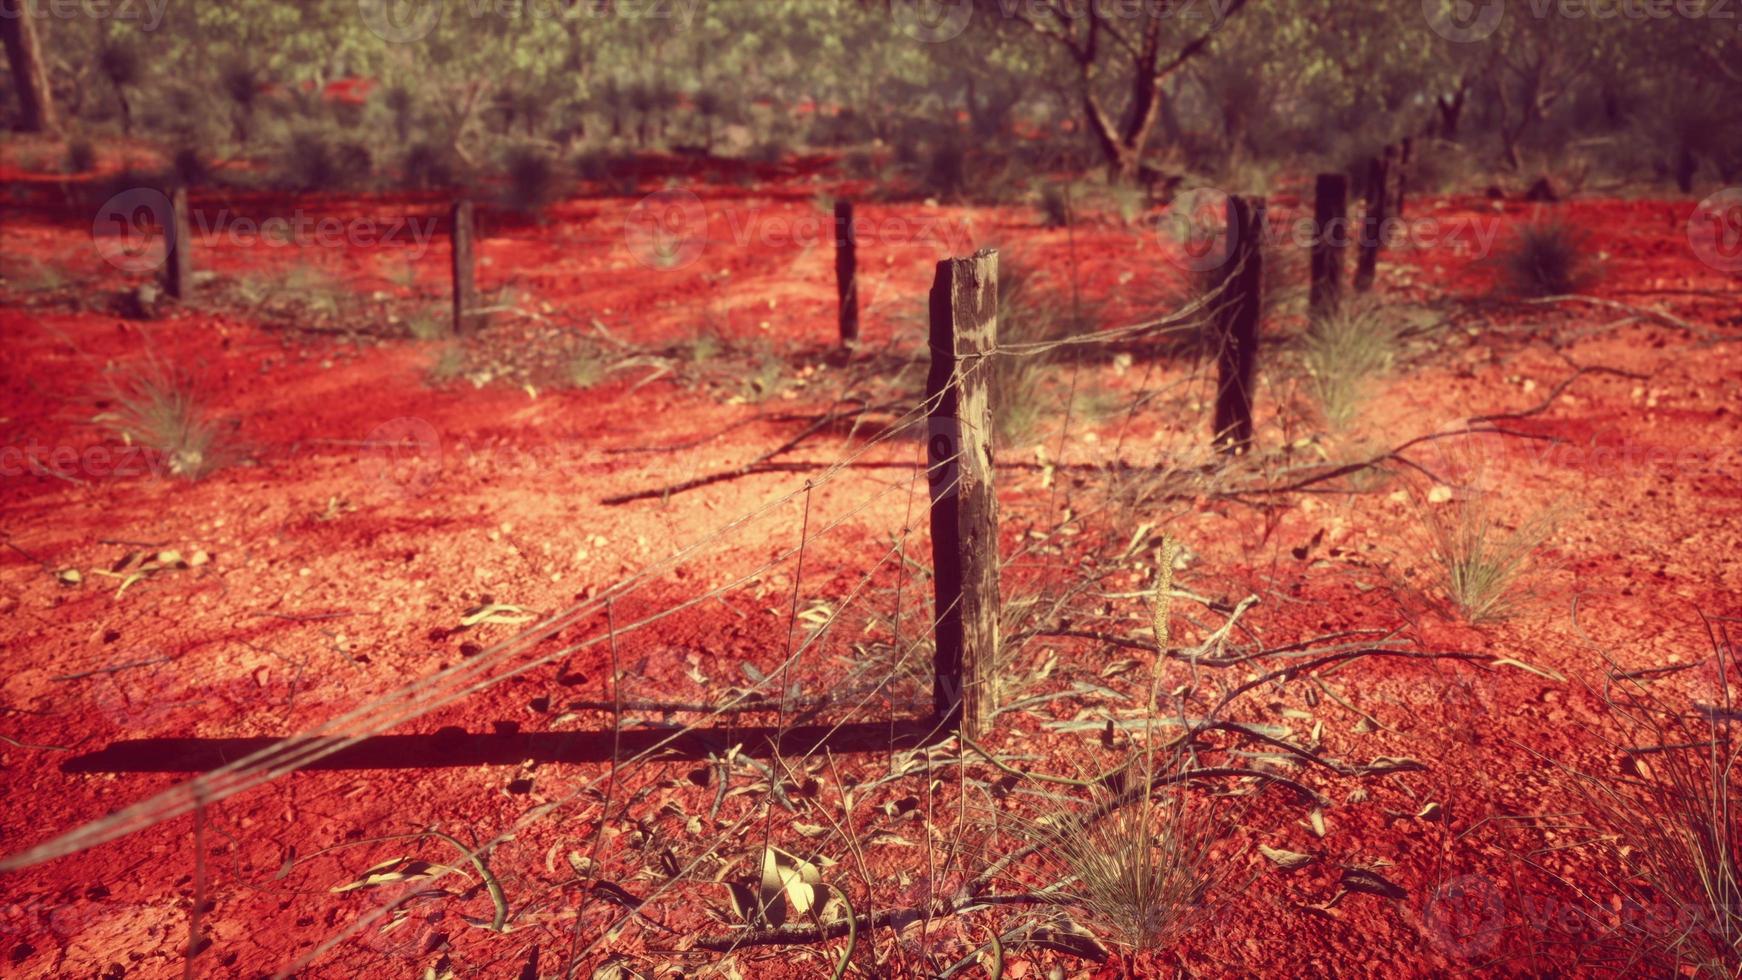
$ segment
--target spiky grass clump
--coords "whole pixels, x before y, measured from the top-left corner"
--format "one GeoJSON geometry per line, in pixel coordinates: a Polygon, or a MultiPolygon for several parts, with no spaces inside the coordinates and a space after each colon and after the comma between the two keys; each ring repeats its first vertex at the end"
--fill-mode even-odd
{"type": "Polygon", "coordinates": [[[1535,563],[1537,549],[1550,537],[1556,523],[1553,508],[1536,512],[1514,528],[1505,528],[1493,513],[1484,494],[1472,491],[1453,495],[1450,500],[1436,502],[1432,495],[1421,509],[1444,591],[1468,622],[1476,623],[1506,618],[1513,612],[1524,580],[1535,563]]]}
{"type": "Polygon", "coordinates": [[[1304,337],[1304,362],[1325,418],[1332,428],[1341,429],[1354,419],[1374,379],[1390,369],[1395,358],[1397,331],[1378,305],[1350,300],[1336,310],[1313,320],[1304,337]]]}
{"type": "Polygon", "coordinates": [[[158,454],[167,473],[194,481],[225,465],[233,454],[228,428],[215,418],[186,375],[149,358],[142,364],[113,370],[106,375],[101,391],[104,409],[92,420],[130,444],[144,447],[158,454]]]}
{"type": "Polygon", "coordinates": [[[1742,966],[1742,713],[1735,696],[1735,682],[1742,677],[1742,659],[1727,631],[1713,635],[1707,627],[1717,674],[1715,704],[1676,705],[1637,676],[1622,673],[1603,698],[1625,737],[1623,774],[1576,773],[1576,782],[1613,861],[1623,870],[1613,888],[1649,914],[1628,919],[1624,943],[1635,957],[1642,939],[1656,975],[1686,975],[1734,980],[1742,966]]]}
{"type": "Polygon", "coordinates": [[[1588,236],[1578,229],[1558,219],[1537,220],[1523,226],[1498,256],[1500,286],[1508,296],[1532,298],[1576,293],[1593,279],[1597,272],[1588,236]]]}
{"type": "MultiPolygon", "coordinates": [[[[1217,836],[1211,808],[1191,806],[1182,788],[1165,786],[1142,792],[1137,803],[1097,816],[1103,805],[1065,819],[1043,833],[1047,852],[1071,881],[1059,890],[1060,897],[1081,911],[1110,941],[1138,952],[1164,948],[1179,938],[1203,913],[1205,896],[1217,879],[1210,853],[1217,836]]],[[[1129,771],[1141,784],[1168,775],[1138,764],[1129,771]]]]}
{"type": "Polygon", "coordinates": [[[1033,435],[1048,408],[1042,391],[1060,355],[1046,345],[1092,330],[1095,315],[1089,309],[1074,309],[1071,297],[1055,295],[1041,286],[1037,272],[1020,262],[1006,262],[1000,266],[998,289],[998,351],[989,361],[988,393],[992,409],[996,440],[1004,446],[1021,445],[1033,435]]]}

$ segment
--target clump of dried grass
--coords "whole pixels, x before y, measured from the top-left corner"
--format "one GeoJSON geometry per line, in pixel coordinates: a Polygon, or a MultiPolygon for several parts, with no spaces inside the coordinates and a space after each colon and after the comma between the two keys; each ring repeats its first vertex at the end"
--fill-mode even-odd
{"type": "Polygon", "coordinates": [[[235,455],[229,428],[215,417],[186,374],[150,357],[140,363],[113,369],[106,373],[99,395],[104,407],[92,420],[130,445],[140,445],[159,454],[168,473],[194,481],[225,465],[235,455]]]}
{"type": "Polygon", "coordinates": [[[1189,799],[1184,782],[1192,762],[1182,746],[1157,744],[1156,725],[1161,664],[1170,639],[1169,622],[1174,565],[1179,552],[1179,542],[1164,537],[1157,564],[1152,621],[1156,655],[1143,744],[1133,746],[1116,777],[1069,781],[1087,791],[1060,815],[1016,824],[1019,835],[1027,839],[1053,883],[1046,890],[1062,904],[1077,910],[1110,941],[1138,953],[1168,947],[1203,916],[1209,891],[1224,877],[1229,863],[1212,860],[1212,849],[1221,837],[1217,807],[1189,799]]]}
{"type": "Polygon", "coordinates": [[[1727,631],[1715,633],[1707,626],[1716,673],[1714,702],[1682,704],[1653,689],[1653,678],[1668,671],[1614,672],[1604,700],[1625,741],[1620,773],[1574,773],[1589,816],[1620,875],[1610,884],[1634,906],[1651,914],[1627,917],[1623,942],[1635,956],[1643,952],[1658,975],[1687,975],[1734,980],[1742,969],[1742,710],[1735,698],[1735,679],[1742,676],[1742,659],[1727,631]]]}
{"type": "Polygon", "coordinates": [[[1552,535],[1557,519],[1553,507],[1537,511],[1513,527],[1506,527],[1494,513],[1485,493],[1472,491],[1453,494],[1449,500],[1437,502],[1431,497],[1420,508],[1443,590],[1467,621],[1474,623],[1504,619],[1514,611],[1525,578],[1532,568],[1538,548],[1552,535]]]}
{"type": "Polygon", "coordinates": [[[1352,299],[1340,305],[1336,310],[1315,318],[1304,335],[1304,362],[1327,423],[1334,429],[1343,429],[1355,418],[1375,378],[1389,370],[1394,362],[1397,344],[1397,329],[1377,304],[1352,299]]]}

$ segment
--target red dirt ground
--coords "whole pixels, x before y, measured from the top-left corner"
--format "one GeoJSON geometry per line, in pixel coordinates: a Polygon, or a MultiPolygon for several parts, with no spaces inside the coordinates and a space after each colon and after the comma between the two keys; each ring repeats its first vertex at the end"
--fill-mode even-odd
{"type": "MultiPolygon", "coordinates": [[[[871,571],[873,588],[893,585],[891,546],[929,555],[914,441],[884,442],[806,497],[803,483],[867,437],[829,430],[787,457],[819,468],[755,475],[616,507],[600,500],[730,468],[798,434],[775,413],[826,409],[853,369],[825,356],[833,329],[832,251],[815,194],[862,194],[809,164],[766,170],[747,184],[673,177],[707,209],[708,239],[693,263],[670,269],[640,261],[635,195],[575,197],[534,225],[487,212],[478,249],[482,287],[514,283],[522,316],[497,321],[483,342],[513,347],[547,328],[665,350],[707,329],[780,357],[789,385],[763,404],[629,366],[588,390],[426,380],[442,345],[288,330],[232,306],[190,308],[149,324],[104,311],[100,297],[148,277],[111,268],[93,249],[87,212],[59,203],[62,184],[8,162],[0,422],[4,684],[0,691],[0,851],[13,855],[185,780],[188,773],[66,772],[64,763],[124,739],[293,735],[516,635],[518,624],[459,625],[469,610],[493,600],[549,616],[655,566],[611,611],[619,627],[725,586],[725,592],[621,638],[624,699],[709,700],[782,662],[796,592],[792,559],[739,579],[806,541],[796,605],[841,604],[871,571]],[[192,372],[246,456],[196,483],[156,474],[91,422],[102,367],[151,354],[192,372]],[[208,560],[131,582],[102,575],[130,553],[170,550],[208,560]],[[71,286],[32,291],[18,257],[61,268],[71,286]],[[370,440],[433,432],[418,454],[394,461],[370,440]],[[735,517],[783,497],[764,514],[662,565],[735,517]],[[692,449],[641,452],[709,434],[746,423],[692,449]]],[[[1380,276],[1387,297],[1453,321],[1411,350],[1354,435],[1300,444],[1302,465],[1356,445],[1380,449],[1482,414],[1528,410],[1581,365],[1648,377],[1589,372],[1512,429],[1558,443],[1503,437],[1430,443],[1414,459],[1431,469],[1471,465],[1511,521],[1553,503],[1560,516],[1528,595],[1507,621],[1468,627],[1426,585],[1422,530],[1401,476],[1346,492],[1188,498],[1144,513],[1194,553],[1178,584],[1212,598],[1260,597],[1243,622],[1268,645],[1354,628],[1397,629],[1415,649],[1507,656],[1570,679],[1448,661],[1365,660],[1326,679],[1373,722],[1294,683],[1243,703],[1244,720],[1282,724],[1316,711],[1326,753],[1344,758],[1414,757],[1427,768],[1368,780],[1294,772],[1331,799],[1321,837],[1283,789],[1229,834],[1241,888],[1219,896],[1174,952],[1139,963],[1138,973],[1392,976],[1491,971],[1525,975],[1592,967],[1569,881],[1599,891],[1603,880],[1560,845],[1574,837],[1564,765],[1611,772],[1618,761],[1594,685],[1608,656],[1631,668],[1709,655],[1699,616],[1742,617],[1742,374],[1736,368],[1738,280],[1699,261],[1685,237],[1693,200],[1577,200],[1552,209],[1592,235],[1606,265],[1591,294],[1692,320],[1708,337],[1593,306],[1488,304],[1493,271],[1460,242],[1388,251],[1380,276]],[[1404,897],[1338,893],[1342,868],[1378,866],[1404,897]],[[1278,872],[1250,844],[1313,854],[1303,870],[1278,872]]],[[[741,762],[716,814],[716,771],[694,760],[639,765],[615,783],[599,861],[616,889],[583,889],[569,862],[593,853],[608,765],[552,763],[299,772],[209,806],[122,839],[6,874],[0,913],[0,973],[21,976],[179,976],[195,901],[208,945],[193,962],[198,976],[395,976],[449,967],[457,976],[558,975],[577,934],[585,969],[696,970],[757,977],[828,975],[844,943],[678,954],[698,936],[732,931],[725,880],[750,870],[767,834],[791,851],[845,814],[866,846],[864,866],[840,850],[824,879],[841,883],[861,911],[925,901],[929,864],[978,823],[960,820],[957,770],[873,785],[901,756],[813,758],[771,825],[762,822],[755,772],[741,762]],[[391,932],[374,922],[316,950],[402,890],[332,890],[398,856],[461,866],[391,932]],[[492,902],[457,851],[435,839],[333,845],[438,826],[470,842],[503,838],[488,856],[516,917],[505,935],[486,930],[492,902]],[[638,919],[617,900],[656,895],[638,919]],[[844,808],[839,780],[865,788],[844,808]]],[[[1091,217],[1072,232],[1042,228],[1032,210],[864,202],[859,221],[886,229],[864,245],[867,349],[917,344],[933,262],[990,243],[1067,271],[1111,326],[1141,317],[1171,247],[1151,229],[1091,217]]],[[[610,732],[610,713],[564,705],[612,698],[610,653],[595,643],[400,726],[394,732],[610,732]]],[[[440,298],[449,262],[444,231],[415,262],[415,286],[387,279],[407,256],[384,246],[281,248],[201,240],[195,265],[224,275],[313,262],[367,291],[440,298]]],[[[1050,419],[1032,441],[1066,464],[1198,454],[1203,408],[1169,396],[1121,432],[1119,418],[1050,419]]],[[[862,939],[896,975],[946,968],[1023,913],[1015,909],[934,920],[862,939]]],[[[1002,718],[989,746],[1056,773],[1105,765],[1097,740],[1044,727],[1075,715],[1065,699],[1002,718]]],[[[1077,477],[1016,465],[1001,470],[1007,553],[1092,491],[1077,477]]],[[[197,206],[341,216],[437,215],[435,198],[196,199],[197,206]]],[[[1117,552],[1135,529],[1092,514],[1056,557],[1007,571],[1007,591],[1045,589],[1093,546],[1117,552]]],[[[1410,220],[1510,232],[1537,207],[1456,196],[1411,202],[1410,220]]],[[[1103,680],[1119,651],[1066,639],[1045,692],[1082,680],[1142,692],[1148,666],[1103,680]]],[[[1310,434],[1287,370],[1266,364],[1259,444],[1276,447],[1310,434]]],[[[1142,350],[1127,367],[1086,362],[1080,388],[1120,392],[1188,370],[1142,350]]],[[[1007,977],[1116,975],[1119,967],[1028,947],[1010,951],[1007,977]]],[[[503,664],[522,664],[606,631],[595,612],[503,664]]],[[[794,686],[821,691],[843,667],[844,643],[794,667],[794,686]]],[[[1217,619],[1182,604],[1175,627],[1195,643],[1217,619]]],[[[1142,623],[1143,603],[1117,599],[1117,615],[1142,623]]],[[[1012,464],[1035,460],[1033,445],[1001,450],[1012,464]]],[[[1139,565],[1121,587],[1148,587],[1139,565]]],[[[1281,192],[1273,217],[1299,206],[1281,192]]]]}

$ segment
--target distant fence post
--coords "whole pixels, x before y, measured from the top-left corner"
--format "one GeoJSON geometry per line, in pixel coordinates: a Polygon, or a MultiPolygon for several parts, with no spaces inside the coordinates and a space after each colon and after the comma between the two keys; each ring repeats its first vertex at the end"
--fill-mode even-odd
{"type": "Polygon", "coordinates": [[[452,205],[451,242],[453,293],[453,334],[462,336],[475,326],[477,299],[473,250],[474,216],[472,201],[461,200],[452,205]]]}
{"type": "Polygon", "coordinates": [[[857,346],[859,339],[859,307],[856,274],[856,228],[853,205],[850,201],[837,200],[834,205],[836,260],[835,265],[837,282],[840,346],[849,351],[857,346]]]}
{"type": "Polygon", "coordinates": [[[1314,238],[1312,243],[1309,309],[1314,319],[1334,312],[1341,303],[1343,256],[1348,236],[1347,201],[1348,177],[1339,173],[1317,174],[1315,189],[1314,238]]]}
{"type": "Polygon", "coordinates": [[[1395,147],[1388,145],[1381,156],[1370,159],[1358,262],[1354,282],[1355,290],[1364,292],[1370,289],[1375,279],[1378,254],[1387,216],[1386,207],[1390,192],[1390,176],[1395,147]]]}
{"type": "Polygon", "coordinates": [[[164,287],[167,294],[180,301],[185,301],[191,297],[192,287],[192,273],[191,252],[192,238],[188,211],[189,207],[186,188],[178,185],[170,195],[171,213],[169,217],[169,227],[165,228],[166,241],[166,263],[163,270],[164,287]]]}
{"type": "Polygon", "coordinates": [[[999,555],[991,441],[992,418],[989,392],[990,352],[995,349],[997,328],[997,252],[986,248],[969,258],[940,261],[929,296],[931,365],[926,388],[929,405],[927,477],[930,489],[935,593],[934,711],[939,720],[958,722],[962,733],[973,739],[990,729],[996,702],[996,656],[999,646],[999,555]]]}
{"type": "Polygon", "coordinates": [[[1219,333],[1218,354],[1218,379],[1214,418],[1213,445],[1222,452],[1239,453],[1250,446],[1253,435],[1252,403],[1256,374],[1262,287],[1262,239],[1264,232],[1265,204],[1262,198],[1227,197],[1227,257],[1219,272],[1222,292],[1217,313],[1219,333]]]}

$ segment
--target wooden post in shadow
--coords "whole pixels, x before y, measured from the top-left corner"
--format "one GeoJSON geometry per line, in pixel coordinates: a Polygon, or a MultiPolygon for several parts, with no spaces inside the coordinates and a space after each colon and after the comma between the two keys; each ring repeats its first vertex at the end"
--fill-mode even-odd
{"type": "Polygon", "coordinates": [[[1395,147],[1387,145],[1383,154],[1370,159],[1357,269],[1354,278],[1354,286],[1357,291],[1364,292],[1370,289],[1375,279],[1378,253],[1382,243],[1387,217],[1387,203],[1390,196],[1391,173],[1395,147]]]}
{"type": "Polygon", "coordinates": [[[1241,453],[1251,445],[1254,427],[1252,415],[1261,311],[1262,273],[1262,239],[1264,231],[1265,204],[1262,198],[1248,199],[1230,195],[1227,200],[1227,257],[1218,271],[1221,293],[1216,316],[1219,330],[1217,391],[1212,444],[1223,453],[1241,453]]]}
{"type": "Polygon", "coordinates": [[[926,388],[929,412],[927,444],[935,591],[934,711],[939,720],[958,723],[962,734],[973,739],[990,730],[996,704],[996,657],[999,647],[999,556],[991,442],[990,353],[995,350],[997,329],[997,252],[986,248],[968,258],[940,261],[929,296],[931,365],[926,388]]]}
{"type": "Polygon", "coordinates": [[[1317,174],[1315,189],[1314,234],[1312,243],[1309,309],[1311,316],[1315,319],[1334,313],[1341,301],[1343,265],[1343,255],[1348,236],[1347,201],[1348,177],[1340,173],[1317,174]]]}
{"type": "Polygon", "coordinates": [[[850,201],[837,200],[834,205],[836,258],[835,265],[837,282],[839,335],[841,348],[845,351],[856,349],[859,339],[859,306],[856,276],[856,228],[853,205],[850,201]]]}
{"type": "Polygon", "coordinates": [[[191,229],[188,212],[189,208],[186,187],[178,186],[170,193],[170,212],[165,230],[166,246],[166,258],[163,270],[164,292],[179,301],[187,301],[192,294],[191,229]]]}
{"type": "Polygon", "coordinates": [[[476,326],[477,297],[473,248],[473,237],[475,229],[473,203],[462,199],[453,205],[451,217],[451,245],[453,292],[453,334],[463,336],[476,326]]]}

